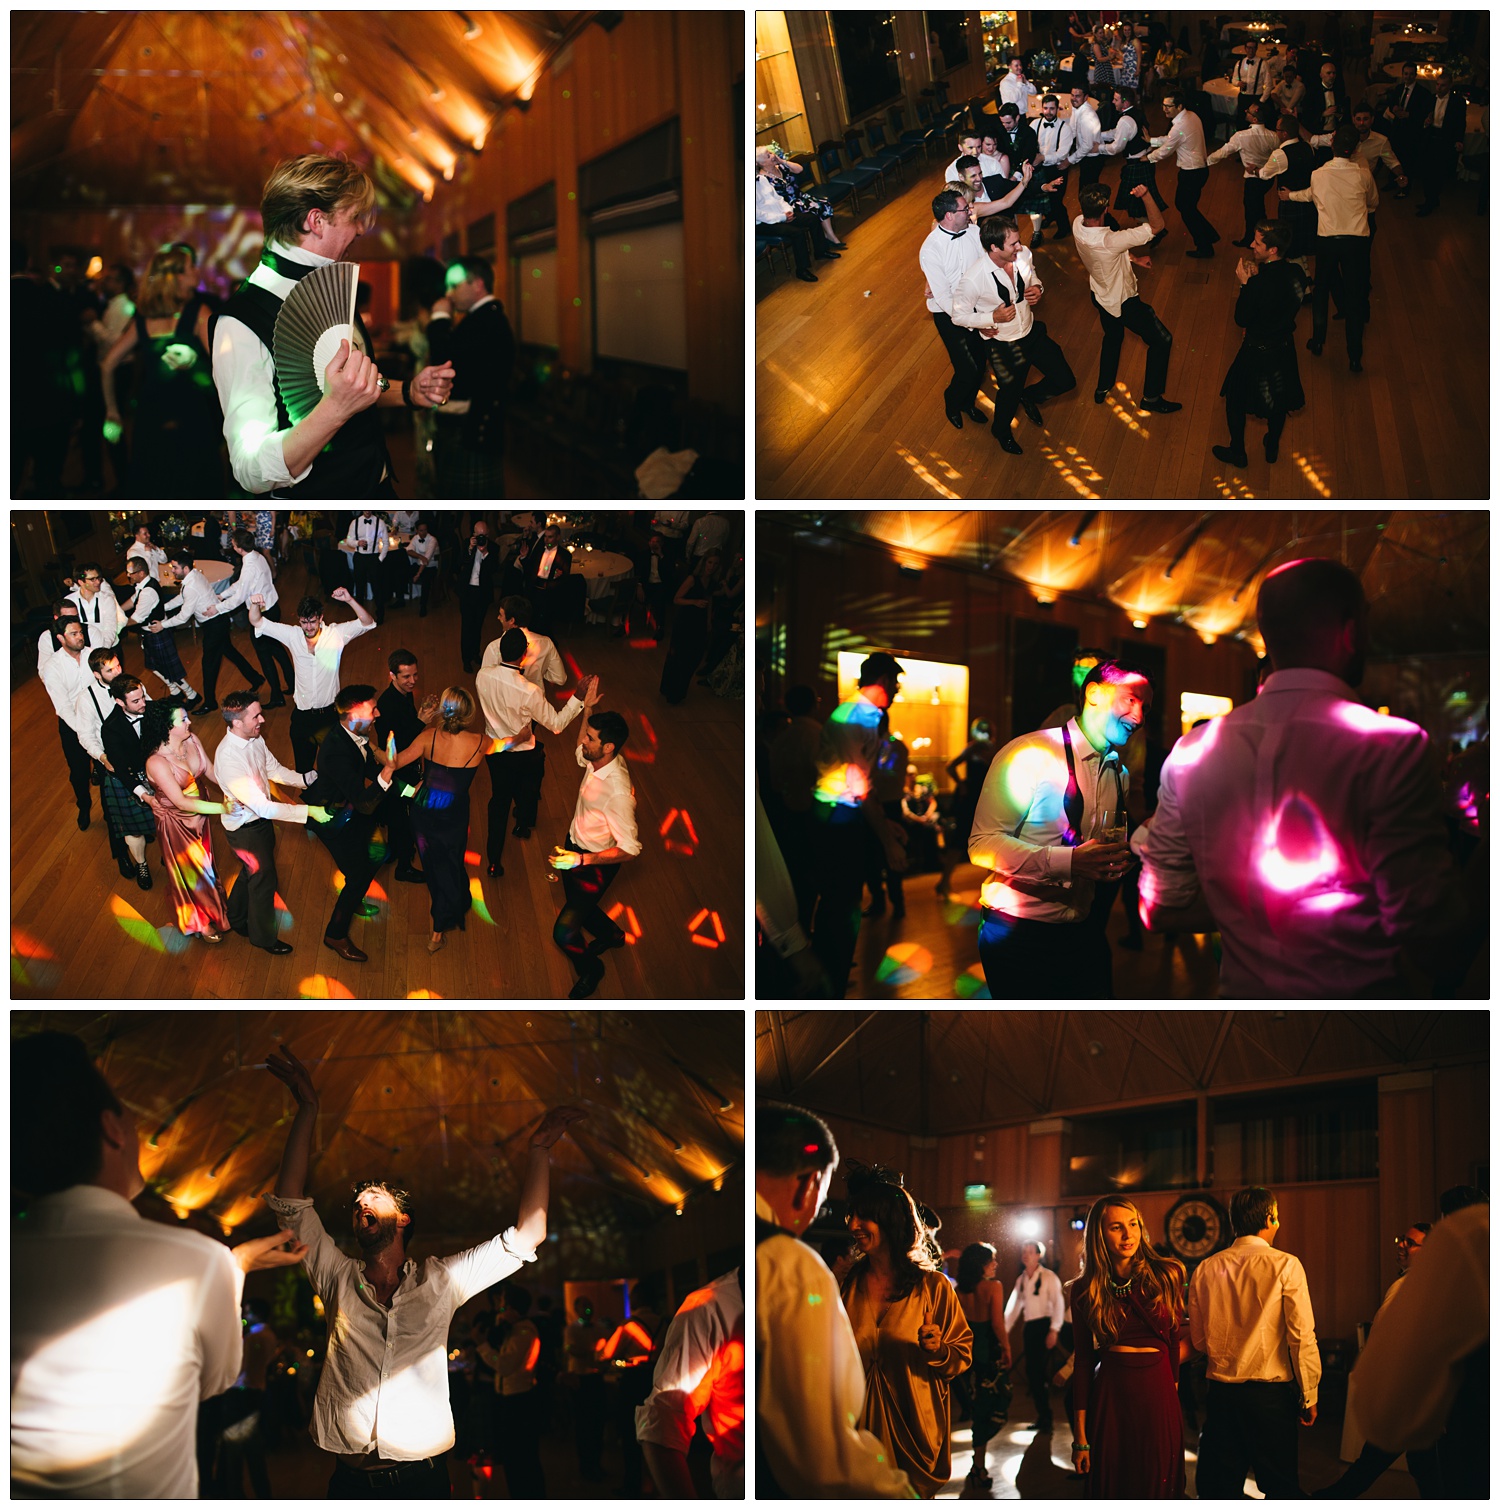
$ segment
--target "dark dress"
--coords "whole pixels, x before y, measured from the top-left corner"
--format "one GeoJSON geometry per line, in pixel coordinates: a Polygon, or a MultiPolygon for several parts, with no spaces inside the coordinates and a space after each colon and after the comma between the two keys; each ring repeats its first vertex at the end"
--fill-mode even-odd
{"type": "Polygon", "coordinates": [[[436,762],[432,754],[435,732],[425,760],[423,784],[411,801],[411,820],[418,851],[429,887],[434,933],[460,927],[472,904],[465,865],[469,820],[469,790],[485,745],[480,741],[474,764],[456,768],[436,762]]]}
{"type": "Polygon", "coordinates": [[[834,208],[827,200],[799,191],[799,183],[812,181],[810,175],[805,169],[800,176],[791,174],[789,169],[784,168],[781,176],[766,174],[773,189],[796,212],[816,215],[825,220],[831,220],[834,208]]]}
{"type": "Polygon", "coordinates": [[[971,1322],[973,1353],[971,1367],[964,1376],[972,1399],[972,1440],[975,1468],[982,1471],[984,1466],[984,1447],[1006,1424],[1012,1397],[1012,1390],[1007,1371],[1003,1365],[1003,1350],[990,1321],[971,1322]]]}
{"type": "Polygon", "coordinates": [[[173,333],[151,336],[144,316],[136,315],[137,348],[135,358],[135,419],[125,496],[136,499],[216,499],[225,495],[221,454],[222,416],[213,380],[211,359],[194,332],[197,303],[182,312],[173,333]]]}
{"type": "MultiPolygon", "coordinates": [[[[673,704],[681,702],[687,694],[693,676],[704,655],[708,643],[711,609],[688,603],[676,605],[668,653],[661,676],[660,691],[666,701],[673,704]]],[[[689,597],[712,599],[712,584],[701,581],[695,571],[690,578],[689,597]]]]}
{"type": "Polygon", "coordinates": [[[1182,1416],[1177,1393],[1177,1359],[1180,1329],[1159,1312],[1147,1311],[1134,1289],[1130,1296],[1130,1309],[1112,1345],[1157,1349],[1148,1353],[1096,1352],[1086,1295],[1077,1286],[1072,1305],[1075,1347],[1074,1408],[1087,1410],[1085,1429],[1090,1448],[1089,1499],[1185,1498],[1185,1475],[1182,1416]]]}
{"type": "Polygon", "coordinates": [[[1246,330],[1243,341],[1220,390],[1231,408],[1266,419],[1302,408],[1305,402],[1296,355],[1295,324],[1304,291],[1302,270],[1294,263],[1278,260],[1261,266],[1240,290],[1235,309],[1235,321],[1246,330]]]}

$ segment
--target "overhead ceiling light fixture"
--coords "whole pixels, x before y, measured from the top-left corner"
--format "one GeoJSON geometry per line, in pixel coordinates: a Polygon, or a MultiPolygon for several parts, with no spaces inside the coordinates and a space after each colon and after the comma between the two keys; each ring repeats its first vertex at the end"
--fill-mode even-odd
{"type": "Polygon", "coordinates": [[[465,13],[459,12],[459,18],[465,23],[464,40],[469,41],[475,40],[482,34],[480,26],[465,13]]]}

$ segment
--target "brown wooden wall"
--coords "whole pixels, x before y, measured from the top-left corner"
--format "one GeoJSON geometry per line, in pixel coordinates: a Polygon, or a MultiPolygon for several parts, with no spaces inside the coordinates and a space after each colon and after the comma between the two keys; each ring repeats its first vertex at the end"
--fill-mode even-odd
{"type": "Polygon", "coordinates": [[[495,215],[498,260],[503,264],[506,205],[550,181],[556,182],[560,361],[578,371],[592,369],[589,253],[576,208],[578,165],[606,153],[675,116],[681,117],[684,243],[690,401],[744,415],[742,168],[736,157],[732,85],[743,76],[745,19],[742,11],[630,11],[611,33],[592,27],[575,41],[565,62],[542,77],[526,112],[509,111],[479,157],[463,156],[452,183],[441,183],[415,225],[411,250],[441,246],[444,236],[456,232],[465,251],[468,225],[490,212],[495,215]]]}
{"type": "Polygon", "coordinates": [[[837,703],[835,678],[822,669],[835,649],[884,648],[921,658],[967,665],[970,671],[970,717],[991,716],[1003,743],[1011,731],[1010,655],[1012,619],[1023,618],[1077,626],[1080,644],[1111,648],[1117,638],[1166,648],[1167,682],[1155,690],[1168,750],[1181,732],[1179,700],[1183,690],[1230,697],[1238,704],[1253,694],[1256,659],[1248,645],[1231,639],[1207,647],[1194,632],[1154,619],[1144,631],[1134,631],[1126,614],[1111,604],[1061,598],[1051,610],[1042,610],[1025,587],[932,563],[920,580],[900,575],[892,552],[878,543],[841,539],[836,550],[815,550],[793,543],[771,515],[759,515],[756,540],[762,559],[774,558],[775,602],[758,607],[757,628],[767,612],[776,628],[785,623],[785,677],[768,677],[767,701],[777,702],[787,686],[805,683],[821,693],[825,712],[837,703]]]}
{"type": "MultiPolygon", "coordinates": [[[[1489,1132],[1488,1063],[1383,1077],[1379,1082],[1379,1178],[1276,1186],[1282,1227],[1279,1245],[1305,1264],[1319,1338],[1353,1340],[1357,1322],[1370,1320],[1396,1271],[1394,1238],[1415,1220],[1436,1220],[1437,1196],[1445,1188],[1474,1180],[1474,1165],[1487,1160],[1489,1132]]],[[[1062,1198],[1063,1124],[1058,1118],[924,1140],[822,1113],[834,1133],[843,1162],[852,1158],[901,1170],[913,1195],[943,1216],[940,1240],[951,1253],[976,1240],[996,1245],[1003,1278],[1019,1272],[1022,1237],[1016,1229],[1021,1218],[1037,1218],[1064,1280],[1077,1273],[1082,1237],[1068,1226],[1073,1214],[1085,1212],[1095,1197],[1062,1198]],[[995,1204],[979,1207],[964,1203],[964,1186],[990,1184],[995,1204]]],[[[1154,1241],[1161,1241],[1167,1212],[1184,1191],[1139,1192],[1135,1198],[1154,1241]]],[[[1209,1191],[1227,1209],[1233,1190],[1209,1191]]],[[[841,1198],[844,1185],[836,1175],[831,1195],[841,1198]]]]}

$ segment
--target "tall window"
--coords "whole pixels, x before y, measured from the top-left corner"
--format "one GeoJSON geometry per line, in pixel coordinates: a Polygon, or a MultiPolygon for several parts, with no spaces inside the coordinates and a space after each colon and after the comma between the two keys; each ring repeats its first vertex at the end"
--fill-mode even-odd
{"type": "Polygon", "coordinates": [[[519,344],[557,349],[559,342],[555,184],[550,182],[506,206],[507,251],[511,277],[511,321],[519,344]]]}
{"type": "Polygon", "coordinates": [[[1249,1185],[1374,1178],[1378,1172],[1378,1091],[1372,1082],[1218,1100],[1213,1103],[1213,1173],[1215,1186],[1228,1189],[1249,1185]]]}
{"type": "Polygon", "coordinates": [[[851,122],[901,93],[895,20],[892,12],[832,11],[830,15],[836,52],[851,122]]]}
{"type": "Polygon", "coordinates": [[[1196,1108],[1190,1103],[1158,1106],[1100,1116],[1071,1119],[1070,1155],[1064,1177],[1063,1194],[1069,1198],[1117,1192],[1128,1195],[1144,1190],[1165,1190],[1190,1186],[1196,1182],[1196,1108]]]}

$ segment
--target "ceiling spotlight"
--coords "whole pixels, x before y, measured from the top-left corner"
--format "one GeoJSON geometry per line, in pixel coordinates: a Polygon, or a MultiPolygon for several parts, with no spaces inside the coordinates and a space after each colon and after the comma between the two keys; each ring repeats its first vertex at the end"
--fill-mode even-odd
{"type": "Polygon", "coordinates": [[[1132,618],[1132,626],[1138,630],[1144,630],[1147,626],[1147,620],[1139,618],[1132,618]]]}
{"type": "Polygon", "coordinates": [[[481,34],[481,27],[465,13],[458,13],[459,17],[465,24],[464,39],[468,41],[476,40],[481,34]]]}
{"type": "Polygon", "coordinates": [[[679,1218],[684,1215],[684,1205],[680,1203],[676,1205],[674,1214],[679,1218]]]}

